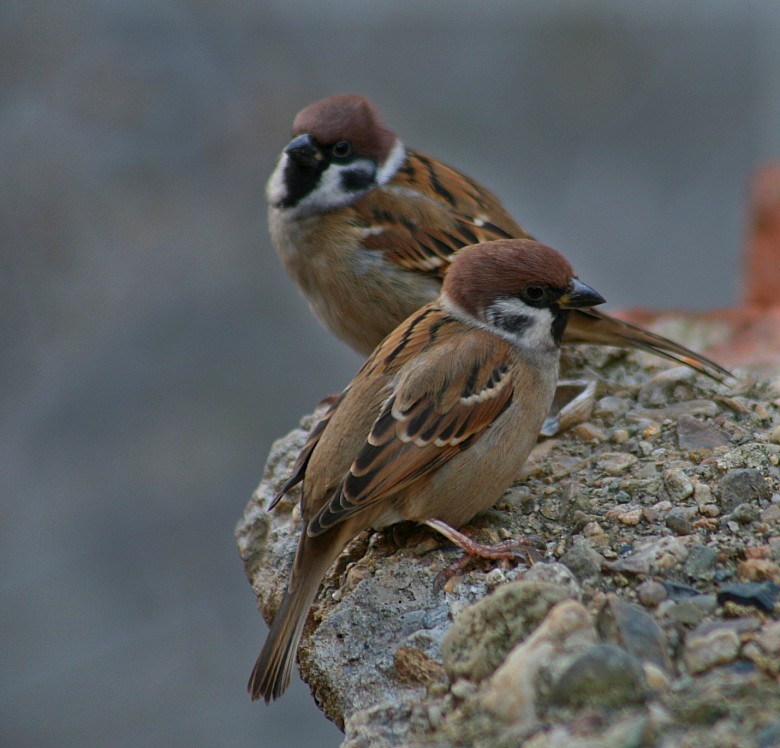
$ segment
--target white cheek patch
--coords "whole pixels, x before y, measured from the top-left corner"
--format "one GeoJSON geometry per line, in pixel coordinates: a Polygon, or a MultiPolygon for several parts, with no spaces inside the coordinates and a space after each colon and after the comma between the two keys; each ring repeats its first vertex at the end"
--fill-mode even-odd
{"type": "Polygon", "coordinates": [[[488,315],[498,319],[502,317],[510,321],[512,317],[521,317],[528,321],[523,326],[522,330],[516,333],[511,330],[511,325],[495,328],[502,336],[519,346],[542,349],[554,346],[554,340],[552,334],[553,315],[549,309],[533,307],[516,298],[502,298],[493,302],[488,311],[488,315]]]}
{"type": "Polygon", "coordinates": [[[376,181],[378,185],[384,185],[394,177],[398,170],[406,159],[406,151],[401,141],[397,139],[387,158],[377,172],[376,181]]]}
{"type": "Polygon", "coordinates": [[[518,299],[506,298],[495,300],[480,318],[474,317],[452,302],[446,294],[442,293],[441,299],[442,307],[455,317],[473,325],[477,326],[503,338],[517,347],[544,350],[554,349],[556,346],[552,333],[553,316],[549,309],[531,307],[518,299]],[[528,320],[519,334],[496,324],[492,320],[498,320],[502,317],[518,316],[528,320]]]}
{"type": "Polygon", "coordinates": [[[286,153],[282,153],[273,171],[266,184],[266,198],[269,204],[275,206],[279,205],[287,195],[287,190],[284,179],[284,172],[288,162],[289,158],[286,153]]]}

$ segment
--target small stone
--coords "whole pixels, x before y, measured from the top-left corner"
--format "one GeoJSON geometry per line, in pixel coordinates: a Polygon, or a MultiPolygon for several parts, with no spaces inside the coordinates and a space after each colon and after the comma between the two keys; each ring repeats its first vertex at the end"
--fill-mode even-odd
{"type": "Polygon", "coordinates": [[[670,680],[665,671],[654,664],[650,662],[643,662],[643,668],[648,688],[654,691],[666,691],[670,684],[670,680]]]}
{"type": "Polygon", "coordinates": [[[691,578],[696,579],[709,579],[713,577],[715,564],[717,557],[717,553],[714,549],[704,545],[699,544],[691,546],[689,550],[689,554],[684,566],[685,573],[691,578]]]}
{"type": "Polygon", "coordinates": [[[542,582],[556,585],[566,590],[570,598],[578,600],[582,598],[582,590],[575,577],[568,567],[562,563],[548,562],[540,562],[532,565],[528,570],[523,573],[521,578],[525,581],[542,582]]]}
{"type": "Polygon", "coordinates": [[[568,591],[562,587],[544,582],[516,581],[501,585],[491,594],[466,608],[457,616],[447,632],[442,645],[443,664],[451,679],[465,677],[477,681],[484,679],[503,661],[507,654],[515,645],[529,634],[555,604],[569,597],[568,591]]]}
{"type": "Polygon", "coordinates": [[[609,422],[614,421],[628,410],[629,404],[625,399],[614,396],[605,396],[595,403],[593,413],[594,417],[602,418],[609,422]]]}
{"type": "Polygon", "coordinates": [[[643,510],[640,506],[621,513],[617,516],[618,521],[627,526],[637,526],[643,517],[643,510]]]}
{"type": "Polygon", "coordinates": [[[694,494],[694,487],[690,479],[682,469],[678,468],[671,468],[666,470],[662,474],[662,478],[667,492],[673,502],[681,502],[694,494]]]}
{"type": "Polygon", "coordinates": [[[568,667],[559,674],[552,685],[550,696],[552,703],[567,706],[591,706],[613,708],[644,702],[647,695],[647,684],[641,663],[621,648],[611,644],[594,644],[573,658],[568,667]]]}
{"type": "Polygon", "coordinates": [[[717,599],[718,604],[722,605],[726,602],[732,602],[744,606],[754,607],[768,613],[773,612],[780,590],[780,586],[771,582],[746,582],[742,583],[734,583],[721,586],[718,592],[717,599]]]}
{"type": "Polygon", "coordinates": [[[710,400],[691,400],[682,402],[676,402],[662,408],[637,408],[627,414],[626,419],[633,422],[651,420],[661,423],[667,420],[676,421],[684,415],[716,416],[718,412],[718,406],[710,400]]]}
{"type": "Polygon", "coordinates": [[[671,667],[667,656],[665,635],[653,617],[638,607],[623,600],[614,594],[610,594],[599,612],[596,623],[597,629],[603,640],[610,641],[620,647],[643,663],[650,662],[667,672],[671,667]]]}
{"type": "Polygon", "coordinates": [[[590,546],[590,545],[582,536],[575,536],[572,540],[571,546],[560,560],[571,572],[578,581],[581,582],[600,574],[603,561],[602,556],[590,546]]]}
{"type": "Polygon", "coordinates": [[[730,441],[728,436],[723,430],[708,422],[703,421],[690,415],[682,415],[677,422],[677,429],[678,445],[680,450],[691,451],[711,450],[720,447],[729,445],[730,441]]]}
{"type": "Polygon", "coordinates": [[[761,512],[760,517],[761,522],[768,524],[772,524],[780,522],[780,505],[776,504],[772,504],[771,506],[761,512]]]}
{"type": "Polygon", "coordinates": [[[761,581],[770,581],[776,584],[780,583],[780,566],[772,561],[765,559],[748,559],[738,565],[738,572],[741,579],[752,582],[761,581]]]}
{"type": "Polygon", "coordinates": [[[712,504],[713,500],[712,494],[709,486],[705,483],[694,479],[693,481],[694,491],[694,499],[697,505],[701,509],[703,506],[712,504]]]}
{"type": "Polygon", "coordinates": [[[698,595],[695,597],[681,600],[668,608],[665,612],[665,616],[670,622],[690,627],[697,626],[703,619],[707,615],[711,613],[715,610],[717,604],[715,596],[711,595],[698,595]]]}
{"type": "Polygon", "coordinates": [[[674,534],[679,536],[688,535],[692,532],[692,525],[686,509],[682,507],[676,507],[670,511],[665,520],[666,525],[674,534]]]}
{"type": "Polygon", "coordinates": [[[400,648],[394,653],[393,662],[399,680],[412,684],[423,684],[428,685],[438,682],[446,682],[446,674],[441,664],[432,659],[419,649],[414,647],[406,646],[400,648]]]}
{"type": "Polygon", "coordinates": [[[639,542],[631,553],[611,563],[610,568],[615,571],[623,571],[650,576],[658,571],[669,570],[686,559],[688,552],[686,542],[678,537],[665,536],[657,538],[652,538],[639,542]]]}
{"type": "Polygon", "coordinates": [[[597,642],[597,635],[589,613],[581,603],[569,599],[554,606],[533,633],[523,642],[514,648],[490,679],[482,700],[482,706],[504,721],[528,725],[536,723],[536,681],[540,671],[552,661],[557,659],[561,651],[577,651],[597,642]]]}
{"type": "Polygon", "coordinates": [[[488,589],[491,590],[497,587],[501,584],[506,581],[506,575],[503,569],[497,567],[491,570],[485,577],[485,583],[488,589]]]}
{"type": "Polygon", "coordinates": [[[602,471],[608,475],[622,475],[628,471],[632,466],[638,462],[638,458],[632,454],[620,452],[607,452],[600,454],[596,461],[596,466],[602,471]]]}
{"type": "Polygon", "coordinates": [[[690,633],[686,638],[683,654],[683,659],[689,672],[695,674],[708,670],[717,665],[725,664],[734,661],[738,656],[741,645],[740,639],[736,631],[726,628],[712,630],[705,634],[699,634],[695,631],[690,633]]]}
{"type": "Polygon", "coordinates": [[[455,698],[459,700],[464,700],[475,693],[477,689],[476,685],[470,681],[464,678],[458,678],[453,684],[450,689],[450,691],[455,698]]]}
{"type": "Polygon", "coordinates": [[[630,436],[628,431],[624,429],[615,429],[611,434],[611,439],[614,443],[619,444],[623,444],[629,440],[630,436]]]}
{"type": "Polygon", "coordinates": [[[659,406],[675,400],[686,400],[693,396],[693,392],[690,384],[693,379],[694,372],[686,367],[675,367],[660,372],[647,380],[641,387],[638,394],[638,401],[644,405],[659,406]]]}
{"type": "Polygon", "coordinates": [[[780,444],[780,425],[777,425],[771,432],[769,436],[769,441],[775,444],[780,444]]]}
{"type": "Polygon", "coordinates": [[[654,608],[667,598],[668,593],[663,585],[653,580],[646,580],[637,587],[636,592],[639,600],[645,607],[654,608]]]}
{"type": "Polygon", "coordinates": [[[756,643],[760,646],[763,651],[772,656],[780,656],[780,621],[773,621],[766,624],[759,634],[755,638],[756,643]]]}
{"type": "Polygon", "coordinates": [[[753,468],[740,468],[729,471],[721,480],[718,487],[719,500],[722,507],[729,511],[744,503],[756,503],[769,500],[771,496],[771,490],[760,470],[753,468]]]}
{"type": "Polygon", "coordinates": [[[583,422],[570,429],[570,433],[575,437],[581,440],[589,442],[601,442],[607,440],[607,434],[601,429],[589,422],[583,422]]]}
{"type": "Polygon", "coordinates": [[[747,525],[759,520],[759,511],[757,507],[752,504],[744,503],[735,507],[731,513],[731,517],[742,525],[747,525]]]}
{"type": "Polygon", "coordinates": [[[663,586],[671,600],[677,601],[700,595],[701,593],[691,586],[671,581],[664,581],[663,586]]]}

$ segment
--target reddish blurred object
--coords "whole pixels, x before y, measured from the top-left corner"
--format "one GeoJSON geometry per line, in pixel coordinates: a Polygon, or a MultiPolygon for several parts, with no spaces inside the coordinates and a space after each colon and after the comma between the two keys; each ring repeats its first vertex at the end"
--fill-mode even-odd
{"type": "Polygon", "coordinates": [[[659,312],[638,309],[626,311],[618,316],[653,329],[699,350],[725,366],[743,368],[763,375],[776,376],[780,373],[780,163],[761,167],[754,180],[749,205],[749,233],[746,241],[743,286],[743,299],[740,307],[703,313],[659,312]]]}

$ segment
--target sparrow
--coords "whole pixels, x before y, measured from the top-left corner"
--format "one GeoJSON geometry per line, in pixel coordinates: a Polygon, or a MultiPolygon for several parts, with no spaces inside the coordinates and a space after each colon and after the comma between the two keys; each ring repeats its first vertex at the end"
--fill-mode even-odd
{"type": "Polygon", "coordinates": [[[425,523],[458,544],[463,535],[456,529],[495,503],[516,478],[536,440],[551,403],[557,382],[560,344],[571,311],[604,303],[601,295],[575,277],[570,263],[557,251],[529,239],[502,239],[466,248],[454,257],[437,299],[422,306],[385,338],[312,430],[287,481],[270,504],[271,510],[291,488],[302,482],[300,538],[286,590],[247,686],[252,699],[277,699],[288,686],[304,622],[324,574],[347,544],[366,528],[379,529],[403,520],[425,523]]]}
{"type": "MultiPolygon", "coordinates": [[[[376,105],[360,95],[344,94],[324,99],[301,110],[293,121],[293,138],[284,149],[266,185],[271,239],[284,265],[308,301],[317,319],[362,356],[368,355],[389,332],[420,307],[436,298],[456,252],[464,246],[504,238],[532,238],[508,213],[496,196],[477,181],[418,151],[406,147],[383,123],[376,105]]],[[[593,309],[578,309],[571,314],[563,341],[617,346],[644,350],[686,365],[721,382],[732,375],[716,363],[671,340],[593,309]]]]}

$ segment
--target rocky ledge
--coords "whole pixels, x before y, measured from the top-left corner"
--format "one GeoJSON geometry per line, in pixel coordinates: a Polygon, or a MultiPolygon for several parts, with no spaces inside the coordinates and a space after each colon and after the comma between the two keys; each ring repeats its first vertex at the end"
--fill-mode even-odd
{"type": "MultiPolygon", "coordinates": [[[[780,744],[780,380],[744,380],[729,389],[680,368],[661,368],[644,356],[607,349],[583,348],[568,356],[566,375],[596,381],[592,399],[573,428],[538,443],[519,481],[492,510],[477,518],[466,530],[486,543],[518,536],[531,537],[540,548],[532,564],[524,553],[511,562],[468,567],[441,586],[437,577],[460,553],[433,534],[411,526],[358,536],[332,568],[309,618],[299,657],[301,671],[326,715],[345,730],[344,746],[500,746],[695,745],[767,746],[780,744]]],[[[284,588],[298,535],[297,490],[270,515],[264,508],[288,474],[316,414],[274,445],[261,483],[236,530],[239,548],[264,617],[271,620],[284,588]]]]}

